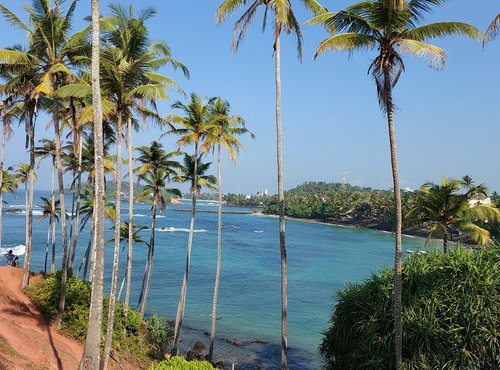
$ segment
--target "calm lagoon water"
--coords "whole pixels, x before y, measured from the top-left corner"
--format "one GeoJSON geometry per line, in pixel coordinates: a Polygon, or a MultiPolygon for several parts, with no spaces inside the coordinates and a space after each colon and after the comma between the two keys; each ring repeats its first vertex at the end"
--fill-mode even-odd
{"type": "MultiPolygon", "coordinates": [[[[252,368],[259,364],[278,369],[280,352],[280,260],[277,219],[264,216],[223,214],[223,260],[218,310],[217,333],[220,340],[216,348],[216,356],[227,363],[235,362],[237,369],[252,368]]],[[[384,266],[392,266],[394,256],[394,237],[390,233],[287,220],[287,235],[289,283],[289,340],[291,369],[315,369],[320,367],[320,359],[317,350],[322,338],[321,332],[327,328],[336,291],[349,282],[359,282],[384,266]]],[[[166,212],[157,219],[157,227],[153,279],[146,314],[159,314],[170,320],[175,319],[184,268],[190,213],[176,211],[190,208],[190,201],[185,201],[183,205],[168,206],[166,212]]],[[[208,343],[208,338],[204,333],[210,331],[210,317],[216,261],[217,217],[216,213],[198,213],[195,225],[191,270],[186,307],[183,346],[185,350],[192,347],[198,339],[208,343]]],[[[6,214],[4,216],[4,247],[24,244],[24,214],[6,214]]],[[[45,245],[47,234],[48,220],[34,223],[32,271],[43,270],[45,245]]],[[[147,251],[145,245],[137,245],[134,251],[132,305],[137,302],[147,251]]],[[[146,205],[135,205],[135,223],[151,227],[150,207],[146,205]]],[[[422,238],[404,238],[403,249],[421,250],[427,248],[422,238]]],[[[87,227],[81,234],[76,263],[81,261],[88,238],[89,231],[87,227]]],[[[24,208],[24,193],[19,193],[17,199],[9,196],[7,200],[10,208],[24,208]]],[[[218,210],[215,202],[199,201],[199,210],[218,210]]],[[[112,243],[108,243],[106,258],[108,272],[111,265],[112,243]]],[[[122,219],[128,217],[127,203],[122,204],[122,219]]],[[[126,257],[122,254],[120,272],[123,277],[126,257]]],[[[40,196],[48,196],[48,192],[36,192],[36,204],[40,196]]],[[[142,238],[149,241],[150,230],[144,230],[142,238]]],[[[106,229],[110,240],[112,235],[110,222],[106,229]]],[[[34,215],[36,221],[41,212],[36,208],[34,215]]],[[[241,210],[231,207],[227,210],[241,210]]]]}

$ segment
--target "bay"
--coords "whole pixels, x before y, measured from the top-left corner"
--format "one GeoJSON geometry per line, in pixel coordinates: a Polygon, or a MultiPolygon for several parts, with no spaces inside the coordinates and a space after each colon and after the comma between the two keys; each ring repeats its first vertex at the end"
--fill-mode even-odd
{"type": "MultiPolygon", "coordinates": [[[[258,365],[271,369],[279,368],[280,344],[280,257],[278,235],[278,219],[271,217],[242,214],[223,214],[223,260],[217,317],[217,343],[215,357],[227,363],[235,363],[237,369],[254,368],[258,365]]],[[[336,292],[349,282],[359,282],[384,266],[392,266],[394,257],[394,238],[391,233],[290,220],[286,222],[287,232],[289,286],[289,341],[291,369],[318,369],[321,362],[316,350],[322,339],[321,332],[327,328],[336,292]]],[[[169,205],[164,214],[157,219],[153,278],[146,315],[157,314],[174,321],[183,277],[190,217],[190,212],[178,211],[191,209],[189,200],[180,205],[169,205]]],[[[198,212],[196,218],[189,284],[181,348],[185,353],[198,339],[208,344],[208,337],[204,334],[210,330],[210,317],[216,264],[217,214],[198,212]]],[[[4,249],[25,244],[24,213],[4,213],[4,249]]],[[[43,271],[48,221],[34,222],[32,271],[43,271]]],[[[147,255],[147,246],[139,244],[134,248],[131,305],[136,305],[147,255]]],[[[138,204],[134,206],[135,222],[150,228],[151,214],[149,205],[138,204]]],[[[422,250],[431,248],[420,238],[404,237],[403,249],[422,250]]],[[[85,227],[81,233],[75,266],[80,263],[88,240],[89,228],[85,227]]],[[[24,210],[24,192],[19,192],[17,199],[7,195],[8,209],[24,210]]],[[[198,210],[217,211],[217,202],[199,201],[198,210]]],[[[106,252],[106,271],[110,272],[113,243],[108,242],[106,252]]],[[[123,252],[120,259],[120,283],[123,278],[126,257],[123,252]]],[[[112,240],[111,222],[106,222],[106,240],[112,240]]],[[[127,203],[122,204],[122,221],[128,219],[127,203]]],[[[49,196],[48,192],[36,191],[35,203],[40,204],[39,196],[49,196]]],[[[251,212],[245,208],[223,207],[229,211],[251,212]]],[[[34,209],[34,220],[38,219],[42,212],[38,207],[34,209]]],[[[141,233],[144,240],[149,241],[150,229],[141,233]]],[[[61,246],[58,238],[58,252],[61,246]]]]}

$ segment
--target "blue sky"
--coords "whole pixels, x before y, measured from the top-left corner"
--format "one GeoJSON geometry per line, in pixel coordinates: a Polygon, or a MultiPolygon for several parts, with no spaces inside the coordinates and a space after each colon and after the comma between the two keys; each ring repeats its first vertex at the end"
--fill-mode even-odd
{"type": "MultiPolygon", "coordinates": [[[[366,73],[375,51],[359,52],[350,58],[345,54],[326,54],[313,61],[312,57],[319,42],[327,36],[320,26],[303,26],[304,42],[303,63],[297,61],[294,39],[287,37],[282,42],[283,127],[284,137],[285,188],[290,188],[305,181],[340,181],[345,168],[349,183],[377,188],[389,188],[392,183],[386,121],[378,106],[374,83],[366,73]]],[[[395,117],[402,187],[416,188],[426,181],[439,181],[441,176],[458,177],[468,174],[476,181],[486,183],[490,189],[500,191],[499,159],[500,155],[500,108],[498,90],[500,83],[500,39],[490,43],[483,51],[481,44],[461,37],[432,41],[447,51],[448,61],[445,71],[435,71],[419,60],[406,58],[406,70],[394,92],[398,110],[395,117]]],[[[174,56],[189,67],[192,79],[187,80],[179,73],[168,70],[163,71],[177,80],[186,93],[195,92],[202,96],[220,96],[229,101],[233,111],[246,119],[248,128],[256,134],[256,141],[244,137],[245,150],[240,154],[236,168],[228,159],[223,162],[223,184],[225,192],[253,193],[265,188],[274,193],[276,188],[274,70],[271,28],[262,35],[259,15],[236,54],[231,53],[232,26],[240,13],[227,19],[224,25],[216,26],[214,15],[219,1],[184,0],[180,1],[131,1],[137,11],[145,6],[154,6],[159,14],[148,22],[153,40],[165,40],[172,49],[174,56]]],[[[497,3],[487,0],[467,1],[455,0],[440,8],[427,18],[427,22],[444,21],[466,21],[483,30],[500,10],[497,3]]],[[[23,150],[24,134],[22,128],[18,130],[8,144],[6,162],[12,165],[29,159],[23,150]]],[[[1,21],[2,47],[25,42],[25,35],[1,21]]],[[[80,0],[75,17],[75,31],[84,26],[83,18],[90,13],[90,1],[80,0]]],[[[160,135],[159,129],[151,127],[135,136],[135,145],[146,145],[160,135]]],[[[28,1],[0,0],[2,4],[24,17],[22,6],[28,1]]],[[[45,189],[51,185],[48,167],[42,166],[37,187],[45,189]]],[[[37,138],[53,136],[52,129],[45,131],[48,118],[39,116],[37,138]]],[[[171,91],[171,101],[159,103],[160,112],[165,115],[171,111],[170,106],[173,101],[184,98],[171,91]]],[[[354,2],[341,0],[322,2],[331,10],[339,10],[354,2]]],[[[293,1],[298,19],[303,23],[310,17],[303,9],[299,1],[293,1]]],[[[164,139],[164,144],[171,150],[175,149],[173,139],[164,139]]],[[[103,14],[110,1],[101,0],[103,14]]]]}

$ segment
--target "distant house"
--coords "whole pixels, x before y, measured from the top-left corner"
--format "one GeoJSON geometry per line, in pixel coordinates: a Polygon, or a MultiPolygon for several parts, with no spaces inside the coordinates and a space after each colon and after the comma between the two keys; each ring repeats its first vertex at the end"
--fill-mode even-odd
{"type": "Polygon", "coordinates": [[[491,198],[487,197],[488,198],[480,199],[471,199],[469,200],[469,204],[471,207],[481,205],[491,205],[492,203],[491,198]]]}

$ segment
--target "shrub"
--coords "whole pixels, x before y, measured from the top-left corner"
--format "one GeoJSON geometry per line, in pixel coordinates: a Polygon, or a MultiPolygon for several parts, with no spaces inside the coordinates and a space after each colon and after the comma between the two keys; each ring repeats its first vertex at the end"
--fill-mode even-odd
{"type": "Polygon", "coordinates": [[[204,361],[203,362],[197,361],[188,361],[183,357],[177,357],[177,356],[162,362],[157,365],[150,367],[150,370],[169,370],[173,369],[178,370],[214,370],[213,366],[208,362],[204,361]]]}
{"type": "Polygon", "coordinates": [[[152,352],[153,357],[161,359],[166,351],[168,347],[169,334],[168,329],[168,325],[165,319],[155,314],[146,321],[146,323],[148,330],[148,337],[149,341],[153,347],[152,352]]]}
{"type": "MultiPolygon", "coordinates": [[[[118,301],[116,305],[113,338],[113,346],[119,353],[130,355],[140,361],[148,360],[147,355],[151,350],[151,346],[148,340],[147,331],[142,318],[142,314],[129,308],[127,317],[125,321],[123,306],[118,301]]],[[[61,332],[68,336],[81,341],[85,339],[88,326],[89,310],[91,295],[91,283],[79,280],[74,276],[69,276],[67,285],[65,310],[61,325],[61,332]]],[[[26,289],[26,294],[39,308],[49,322],[53,321],[57,313],[59,302],[61,271],[49,273],[45,278],[34,283],[26,289]]],[[[105,296],[103,314],[103,334],[107,328],[108,298],[105,296]]]]}
{"type": "MultiPolygon", "coordinates": [[[[475,252],[458,249],[448,254],[435,253],[409,257],[403,267],[403,308],[402,312],[403,334],[403,369],[500,369],[500,248],[494,247],[475,252]]],[[[362,284],[351,284],[338,293],[338,302],[332,313],[330,328],[325,332],[320,351],[327,369],[394,369],[393,340],[393,273],[391,269],[387,269],[369,278],[362,284]]]]}

